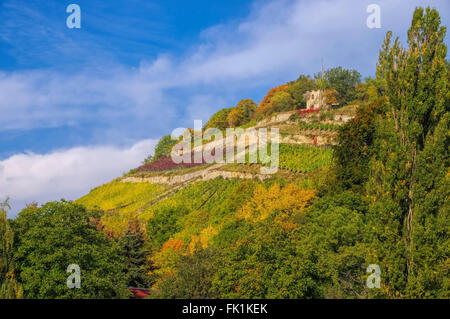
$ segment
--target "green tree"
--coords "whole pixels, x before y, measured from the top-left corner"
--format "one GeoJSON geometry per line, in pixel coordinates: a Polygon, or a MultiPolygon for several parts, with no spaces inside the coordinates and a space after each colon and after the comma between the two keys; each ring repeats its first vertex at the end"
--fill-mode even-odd
{"type": "Polygon", "coordinates": [[[136,219],[129,221],[128,228],[123,238],[120,238],[121,254],[124,258],[124,263],[125,281],[127,287],[133,287],[144,288],[149,287],[149,278],[146,267],[147,265],[147,253],[145,249],[145,237],[143,232],[140,228],[139,223],[136,219]]]}
{"type": "Polygon", "coordinates": [[[294,107],[294,101],[291,96],[287,91],[283,91],[275,93],[271,100],[271,102],[273,106],[273,111],[276,112],[288,111],[293,109],[294,107]]]}
{"type": "MultiPolygon", "coordinates": [[[[325,72],[324,77],[323,89],[335,89],[338,93],[338,100],[341,105],[356,98],[356,94],[355,87],[361,81],[361,76],[359,72],[355,70],[348,70],[341,67],[330,69],[325,72]]],[[[316,74],[315,76],[316,80],[321,80],[321,74],[316,74]]]]}
{"type": "Polygon", "coordinates": [[[232,108],[224,108],[215,113],[209,120],[206,124],[204,128],[204,129],[211,128],[217,128],[221,130],[226,129],[228,126],[228,117],[229,113],[234,109],[232,108]]]}
{"type": "Polygon", "coordinates": [[[156,298],[176,298],[195,299],[218,298],[218,296],[212,289],[212,281],[216,272],[215,261],[217,258],[217,251],[212,248],[208,248],[204,249],[199,249],[192,255],[186,255],[181,257],[177,265],[176,274],[175,276],[167,278],[158,285],[157,291],[154,296],[156,298]]]}
{"type": "Polygon", "coordinates": [[[108,239],[105,234],[97,230],[91,221],[91,217],[98,217],[99,213],[94,214],[86,211],[83,206],[71,202],[61,201],[47,203],[41,207],[29,206],[20,212],[14,223],[15,238],[14,249],[14,256],[17,263],[17,272],[23,285],[25,298],[115,298],[128,296],[128,292],[124,289],[123,260],[119,257],[120,247],[112,240],[108,239]],[[66,270],[70,264],[78,264],[81,270],[81,288],[68,289],[66,282],[69,274],[66,270]]]}
{"type": "Polygon", "coordinates": [[[306,101],[304,95],[307,92],[316,89],[316,85],[312,79],[308,76],[304,75],[300,75],[298,79],[290,83],[290,85],[287,90],[287,91],[291,96],[293,100],[293,103],[296,109],[306,108],[306,101]]]}
{"type": "Polygon", "coordinates": [[[383,105],[384,114],[377,122],[374,144],[375,154],[371,164],[371,175],[367,187],[368,195],[373,201],[370,211],[372,215],[371,222],[372,231],[370,239],[374,253],[367,261],[379,263],[385,273],[384,296],[429,297],[448,296],[448,277],[444,274],[448,269],[448,216],[448,105],[445,100],[448,95],[448,78],[445,60],[447,49],[444,43],[446,28],[440,26],[439,13],[433,9],[416,8],[408,33],[408,50],[402,47],[397,38],[391,47],[392,33],[388,33],[380,54],[377,70],[377,78],[384,94],[383,105]]]}
{"type": "Polygon", "coordinates": [[[229,127],[235,127],[243,125],[250,121],[255,111],[257,106],[255,102],[251,99],[244,99],[239,102],[237,106],[232,109],[228,114],[227,119],[229,127]]]}
{"type": "Polygon", "coordinates": [[[22,288],[15,279],[14,263],[13,258],[13,251],[14,235],[7,219],[7,209],[10,209],[8,197],[4,202],[0,203],[0,299],[10,299],[21,298],[22,294],[22,288]]]}
{"type": "Polygon", "coordinates": [[[171,151],[173,146],[177,143],[177,140],[172,139],[170,134],[164,136],[160,139],[155,147],[154,155],[152,157],[151,155],[146,158],[143,163],[146,164],[150,162],[154,161],[160,158],[161,157],[169,155],[171,151]]]}
{"type": "MultiPolygon", "coordinates": [[[[334,147],[333,160],[333,170],[337,179],[336,183],[329,184],[329,187],[337,186],[342,190],[352,189],[356,191],[361,191],[366,183],[370,172],[370,168],[369,163],[373,155],[373,141],[375,137],[375,124],[377,117],[381,112],[380,103],[373,103],[368,105],[361,105],[355,117],[340,128],[337,138],[337,143],[334,147]]],[[[337,190],[333,188],[333,191],[337,190]]]]}

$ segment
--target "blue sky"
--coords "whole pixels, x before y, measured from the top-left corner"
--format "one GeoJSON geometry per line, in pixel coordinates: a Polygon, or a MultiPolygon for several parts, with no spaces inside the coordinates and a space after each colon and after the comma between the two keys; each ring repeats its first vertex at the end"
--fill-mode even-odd
{"type": "Polygon", "coordinates": [[[11,196],[14,214],[27,203],[34,201],[41,203],[62,198],[72,199],[138,165],[147,154],[151,153],[158,138],[178,127],[191,127],[194,119],[206,120],[217,110],[235,105],[242,98],[252,98],[258,103],[270,87],[298,78],[298,74],[312,74],[320,70],[322,58],[327,68],[338,66],[357,69],[365,76],[373,75],[380,45],[388,29],[404,40],[414,7],[429,4],[439,9],[443,24],[447,25],[450,3],[446,0],[377,0],[251,1],[242,0],[212,1],[143,1],[139,0],[107,1],[65,1],[1,0],[0,8],[0,198],[11,196]],[[66,8],[72,2],[81,7],[81,29],[66,28],[66,8]],[[366,27],[367,7],[371,2],[381,6],[381,29],[370,29],[366,27]]]}

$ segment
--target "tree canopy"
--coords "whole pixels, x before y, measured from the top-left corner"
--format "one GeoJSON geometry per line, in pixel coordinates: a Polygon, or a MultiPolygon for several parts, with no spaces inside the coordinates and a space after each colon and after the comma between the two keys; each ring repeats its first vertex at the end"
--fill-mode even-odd
{"type": "Polygon", "coordinates": [[[14,247],[14,257],[17,263],[17,272],[19,279],[23,286],[25,298],[116,298],[128,296],[128,292],[123,289],[125,283],[122,270],[123,262],[119,255],[120,250],[117,244],[103,233],[97,230],[91,219],[93,215],[82,206],[71,202],[62,201],[48,203],[39,208],[32,205],[20,212],[14,223],[15,238],[14,247]],[[81,273],[81,288],[69,289],[66,284],[69,274],[66,269],[72,264],[80,265],[81,273]]]}

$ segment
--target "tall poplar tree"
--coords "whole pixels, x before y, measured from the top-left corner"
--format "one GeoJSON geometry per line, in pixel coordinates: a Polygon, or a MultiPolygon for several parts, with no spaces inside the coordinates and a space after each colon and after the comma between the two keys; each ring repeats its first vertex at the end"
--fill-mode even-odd
{"type": "Polygon", "coordinates": [[[397,38],[391,47],[392,33],[388,33],[380,54],[377,70],[377,79],[381,82],[385,97],[383,104],[384,112],[377,124],[374,146],[376,151],[371,164],[372,173],[367,186],[367,196],[372,200],[369,242],[372,248],[369,254],[368,262],[376,262],[382,267],[384,275],[383,295],[394,297],[441,297],[448,294],[445,282],[448,278],[445,272],[448,267],[448,194],[448,131],[448,79],[446,61],[447,48],[444,42],[446,28],[441,26],[439,14],[436,10],[429,8],[417,8],[414,13],[411,26],[408,32],[408,49],[403,48],[397,38]]]}

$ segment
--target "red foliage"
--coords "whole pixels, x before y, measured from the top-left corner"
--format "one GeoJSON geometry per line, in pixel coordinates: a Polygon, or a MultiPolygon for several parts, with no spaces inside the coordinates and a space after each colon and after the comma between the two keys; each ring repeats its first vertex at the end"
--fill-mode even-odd
{"type": "Polygon", "coordinates": [[[170,156],[165,156],[167,157],[162,157],[153,162],[143,165],[137,168],[138,173],[139,172],[148,171],[161,171],[174,169],[181,168],[185,168],[194,167],[199,165],[206,164],[205,163],[202,158],[202,163],[194,163],[193,160],[189,163],[183,163],[183,162],[178,164],[174,162],[170,156]]]}
{"type": "Polygon", "coordinates": [[[319,109],[302,109],[304,110],[299,110],[298,113],[300,115],[305,115],[313,113],[318,112],[321,110],[319,109]]]}
{"type": "Polygon", "coordinates": [[[150,289],[144,288],[135,288],[129,287],[131,288],[127,288],[132,294],[133,292],[133,297],[130,298],[134,299],[143,299],[147,297],[149,295],[150,289]]]}

